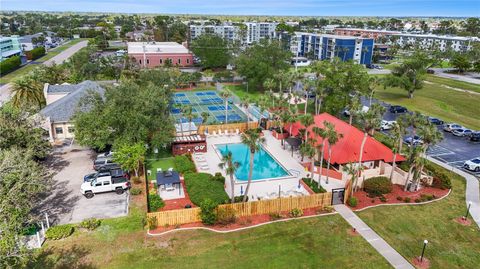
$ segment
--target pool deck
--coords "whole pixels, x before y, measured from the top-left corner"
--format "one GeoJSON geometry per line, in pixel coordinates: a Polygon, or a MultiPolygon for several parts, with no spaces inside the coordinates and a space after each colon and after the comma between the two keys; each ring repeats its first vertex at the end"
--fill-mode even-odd
{"type": "MultiPolygon", "coordinates": [[[[250,194],[254,198],[267,198],[274,193],[278,193],[279,187],[284,196],[297,195],[308,195],[308,191],[299,185],[299,180],[309,174],[302,165],[299,154],[295,152],[293,158],[289,149],[284,149],[281,145],[281,141],[273,137],[271,131],[263,131],[266,142],[262,145],[272,156],[275,159],[292,175],[288,177],[262,180],[253,180],[251,185],[250,194]]],[[[225,172],[217,166],[221,161],[221,157],[215,148],[215,144],[237,143],[241,143],[240,135],[222,136],[207,136],[207,142],[208,148],[206,153],[194,155],[194,161],[199,171],[213,174],[220,172],[225,176],[225,172]]],[[[327,191],[337,188],[343,188],[345,183],[344,181],[330,179],[329,184],[326,184],[324,177],[321,177],[322,185],[327,191]]],[[[236,181],[235,186],[235,195],[239,195],[246,187],[248,181],[236,181]]],[[[230,194],[230,180],[226,179],[226,191],[230,194]]],[[[320,176],[316,173],[313,179],[318,182],[320,176]]],[[[309,161],[306,158],[304,162],[309,161]]]]}

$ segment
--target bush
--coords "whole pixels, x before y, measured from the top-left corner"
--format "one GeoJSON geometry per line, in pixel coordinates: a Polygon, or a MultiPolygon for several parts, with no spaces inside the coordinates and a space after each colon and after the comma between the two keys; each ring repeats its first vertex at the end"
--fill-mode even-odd
{"type": "Polygon", "coordinates": [[[382,202],[387,202],[387,201],[386,197],[382,195],[382,196],[379,197],[379,200],[382,202]]]}
{"type": "Polygon", "coordinates": [[[234,76],[233,72],[232,72],[228,70],[224,70],[226,71],[221,71],[214,74],[213,79],[213,80],[221,82],[229,82],[233,81],[234,76]]]}
{"type": "Polygon", "coordinates": [[[236,220],[235,210],[233,208],[229,207],[225,207],[221,208],[218,208],[217,213],[217,223],[223,225],[234,223],[236,220]]]}
{"type": "Polygon", "coordinates": [[[411,202],[411,198],[410,197],[406,197],[405,199],[404,197],[404,202],[406,203],[410,203],[411,202]]]}
{"type": "Polygon", "coordinates": [[[56,240],[57,240],[68,237],[69,236],[74,232],[74,228],[73,225],[69,224],[65,224],[67,225],[60,225],[51,227],[46,231],[45,236],[47,239],[56,240]]]}
{"type": "Polygon", "coordinates": [[[221,173],[217,172],[216,174],[215,172],[215,177],[214,175],[212,179],[216,181],[221,182],[223,184],[225,184],[225,178],[221,173]]]}
{"type": "Polygon", "coordinates": [[[91,218],[89,219],[84,220],[77,226],[80,228],[82,228],[90,230],[94,230],[100,226],[102,221],[95,218],[91,218]]]}
{"type": "Polygon", "coordinates": [[[334,212],[335,211],[333,207],[334,206],[326,206],[323,208],[323,212],[324,211],[328,213],[334,212]]]}
{"type": "Polygon", "coordinates": [[[434,199],[434,196],[429,194],[422,194],[420,195],[420,199],[422,202],[429,201],[430,201],[434,199]]]}
{"type": "Polygon", "coordinates": [[[364,185],[364,191],[373,196],[379,196],[383,194],[386,194],[391,192],[393,187],[391,182],[390,182],[389,178],[385,177],[375,177],[365,180],[364,185]]]}
{"type": "Polygon", "coordinates": [[[130,190],[130,194],[134,195],[138,195],[142,193],[142,190],[139,188],[133,188],[130,190]]]}
{"type": "Polygon", "coordinates": [[[278,213],[271,213],[269,214],[270,220],[274,221],[275,220],[281,219],[283,217],[278,213]]]}
{"type": "Polygon", "coordinates": [[[165,206],[165,204],[161,197],[159,195],[155,194],[149,194],[148,197],[148,204],[149,212],[154,212],[161,208],[165,206]]]}
{"type": "Polygon", "coordinates": [[[358,203],[358,201],[356,197],[349,197],[348,201],[348,205],[352,207],[356,207],[358,203]]]}
{"type": "Polygon", "coordinates": [[[12,56],[12,57],[5,59],[4,60],[0,62],[0,73],[3,75],[14,70],[20,66],[21,64],[21,60],[20,56],[12,56]]]}
{"type": "Polygon", "coordinates": [[[200,205],[201,210],[200,215],[202,222],[203,223],[207,225],[214,225],[217,220],[217,215],[215,211],[216,211],[217,203],[216,203],[210,199],[206,198],[200,205]]]}
{"type": "Polygon", "coordinates": [[[229,198],[224,189],[224,184],[218,181],[213,180],[213,176],[211,174],[203,173],[186,173],[184,177],[186,188],[192,202],[197,206],[201,204],[204,200],[209,199],[217,204],[222,204],[229,201],[229,198]]]}
{"type": "Polygon", "coordinates": [[[152,230],[157,228],[157,220],[156,216],[152,216],[147,218],[147,225],[149,230],[152,230]]]}
{"type": "Polygon", "coordinates": [[[34,60],[39,58],[46,54],[44,53],[46,52],[44,47],[38,47],[26,52],[27,59],[30,60],[34,60]]]}
{"type": "Polygon", "coordinates": [[[422,201],[418,198],[417,197],[414,201],[416,202],[414,203],[420,203],[422,201]]]}
{"type": "MultiPolygon", "coordinates": [[[[234,201],[235,203],[239,203],[243,202],[244,195],[239,195],[241,196],[236,196],[234,197],[234,201]]],[[[247,195],[247,200],[246,200],[248,203],[249,198],[247,195]]]]}
{"type": "Polygon", "coordinates": [[[426,170],[430,172],[433,176],[433,178],[432,187],[442,189],[451,189],[452,187],[450,177],[450,173],[453,173],[444,168],[433,163],[429,161],[426,161],[425,166],[424,166],[426,170]]]}
{"type": "Polygon", "coordinates": [[[295,208],[290,211],[290,215],[295,218],[303,216],[303,210],[301,209],[295,208]]]}
{"type": "Polygon", "coordinates": [[[309,186],[312,191],[316,193],[325,193],[326,191],[322,186],[318,186],[320,185],[315,181],[314,181],[309,178],[302,178],[302,180],[305,184],[309,186]]]}
{"type": "Polygon", "coordinates": [[[173,161],[176,171],[177,171],[182,174],[185,174],[189,172],[196,172],[196,168],[194,163],[191,159],[191,156],[189,155],[179,155],[174,157],[173,161]]]}
{"type": "Polygon", "coordinates": [[[400,196],[398,196],[395,198],[399,201],[402,201],[404,199],[400,196]]]}

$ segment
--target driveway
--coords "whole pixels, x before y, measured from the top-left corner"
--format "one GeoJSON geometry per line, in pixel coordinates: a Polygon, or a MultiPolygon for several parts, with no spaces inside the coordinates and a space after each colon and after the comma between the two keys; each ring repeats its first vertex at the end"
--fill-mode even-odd
{"type": "Polygon", "coordinates": [[[460,75],[452,73],[449,73],[445,72],[452,69],[447,68],[431,68],[435,71],[434,75],[437,76],[461,81],[480,85],[480,74],[472,72],[466,72],[462,75],[460,75]]]}
{"type": "Polygon", "coordinates": [[[83,182],[83,175],[94,172],[92,165],[92,159],[96,155],[91,150],[74,145],[72,146],[66,145],[60,148],[56,148],[48,162],[51,170],[54,174],[52,182],[52,189],[49,193],[38,206],[36,210],[40,213],[48,212],[50,218],[53,222],[61,224],[72,223],[78,223],[85,219],[94,217],[100,219],[118,217],[127,215],[128,211],[128,192],[118,196],[115,192],[109,193],[97,194],[91,199],[85,198],[80,192],[80,187],[83,182]]]}

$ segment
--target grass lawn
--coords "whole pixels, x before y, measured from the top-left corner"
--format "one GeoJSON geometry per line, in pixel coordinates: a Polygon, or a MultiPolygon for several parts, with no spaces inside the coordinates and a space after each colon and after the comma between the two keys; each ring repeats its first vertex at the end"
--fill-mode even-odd
{"type": "Polygon", "coordinates": [[[169,169],[174,167],[173,158],[174,157],[169,157],[167,158],[163,158],[155,160],[147,160],[146,165],[146,169],[152,171],[152,174],[149,176],[147,176],[148,180],[154,180],[156,174],[157,168],[162,168],[163,172],[169,169]]]}
{"type": "Polygon", "coordinates": [[[379,207],[366,210],[357,214],[364,221],[406,258],[410,259],[421,254],[422,247],[424,238],[429,241],[426,252],[426,256],[431,262],[431,268],[477,268],[480,263],[480,229],[474,224],[469,227],[455,223],[454,219],[465,214],[466,210],[465,195],[465,183],[464,179],[455,174],[451,173],[452,184],[453,188],[451,194],[443,200],[426,205],[414,206],[379,207]]]}
{"type": "Polygon", "coordinates": [[[146,237],[141,227],[142,217],[133,209],[130,216],[112,220],[105,220],[96,231],[77,233],[67,239],[47,242],[38,254],[39,260],[28,268],[226,268],[392,268],[361,236],[350,236],[347,232],[349,225],[338,215],[291,221],[267,225],[243,231],[226,234],[219,234],[207,231],[183,231],[160,237],[146,237]]]}
{"type": "Polygon", "coordinates": [[[470,128],[480,130],[480,117],[478,117],[478,104],[474,100],[480,97],[473,94],[451,90],[434,84],[425,84],[423,88],[415,92],[413,99],[409,99],[405,90],[398,88],[388,88],[384,91],[383,86],[378,87],[374,97],[392,104],[402,105],[406,107],[411,111],[418,111],[424,114],[440,118],[447,122],[456,122],[470,128]]]}
{"type": "Polygon", "coordinates": [[[478,92],[480,93],[480,85],[475,84],[456,80],[447,78],[440,77],[433,75],[427,75],[426,80],[426,81],[437,84],[442,86],[444,85],[450,87],[458,88],[460,89],[478,92]]]}
{"type": "Polygon", "coordinates": [[[254,89],[250,89],[249,93],[248,91],[247,93],[246,85],[223,85],[224,88],[229,90],[242,100],[246,98],[250,98],[254,101],[258,100],[264,93],[254,89]]]}
{"type": "MultiPolygon", "coordinates": [[[[4,84],[12,82],[15,79],[26,74],[37,67],[41,65],[39,64],[28,64],[0,78],[0,83],[4,84]]],[[[76,39],[53,49],[49,51],[46,55],[35,60],[35,62],[43,63],[44,62],[52,58],[57,55],[61,52],[82,41],[87,40],[85,39],[76,39]]]]}

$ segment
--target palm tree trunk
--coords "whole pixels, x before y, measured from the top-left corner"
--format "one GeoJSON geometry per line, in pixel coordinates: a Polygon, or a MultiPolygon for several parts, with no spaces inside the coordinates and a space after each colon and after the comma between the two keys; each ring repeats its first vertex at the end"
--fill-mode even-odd
{"type": "Polygon", "coordinates": [[[306,101],[304,109],[304,114],[307,114],[307,109],[309,97],[308,95],[310,94],[307,93],[306,101]]]}
{"type": "Polygon", "coordinates": [[[225,124],[228,124],[228,100],[226,97],[225,102],[225,124]]]}
{"type": "Polygon", "coordinates": [[[327,168],[326,183],[327,185],[329,182],[329,174],[331,155],[331,146],[329,142],[328,147],[329,148],[328,151],[329,155],[327,164],[327,168]]]}
{"type": "Polygon", "coordinates": [[[404,187],[404,191],[407,191],[408,184],[410,177],[411,174],[413,170],[414,166],[415,165],[411,165],[409,170],[407,174],[407,177],[405,181],[404,187]]]}
{"type": "Polygon", "coordinates": [[[233,174],[230,175],[231,191],[231,203],[233,204],[235,202],[234,187],[234,181],[233,174]]]}
{"type": "Polygon", "coordinates": [[[250,151],[249,166],[250,164],[248,176],[248,181],[246,189],[244,194],[243,201],[244,202],[246,202],[248,197],[248,194],[250,187],[252,179],[253,170],[253,166],[254,154],[255,152],[250,151]]]}
{"type": "MultiPolygon", "coordinates": [[[[359,156],[359,160],[357,168],[357,173],[358,173],[362,164],[363,152],[365,144],[367,139],[368,133],[366,132],[365,131],[361,146],[359,156]]],[[[358,186],[354,186],[355,190],[357,187],[358,186]]]]}
{"type": "Polygon", "coordinates": [[[395,149],[393,152],[392,168],[390,175],[390,181],[392,182],[393,177],[396,166],[396,156],[397,154],[395,149]]]}
{"type": "Polygon", "coordinates": [[[318,115],[318,111],[317,113],[318,109],[318,98],[316,94],[315,96],[315,114],[318,115]]]}
{"type": "Polygon", "coordinates": [[[349,119],[349,125],[352,125],[353,117],[352,112],[350,112],[349,119]]]}
{"type": "Polygon", "coordinates": [[[312,155],[311,160],[311,180],[310,180],[312,183],[314,176],[314,159],[315,159],[312,155]]]}
{"type": "Polygon", "coordinates": [[[320,183],[322,174],[323,166],[324,153],[325,143],[325,139],[323,139],[322,143],[322,147],[320,159],[319,177],[319,185],[320,183]]]}
{"type": "Polygon", "coordinates": [[[318,108],[317,115],[320,114],[322,104],[323,100],[324,99],[319,99],[319,103],[318,108]]]}

